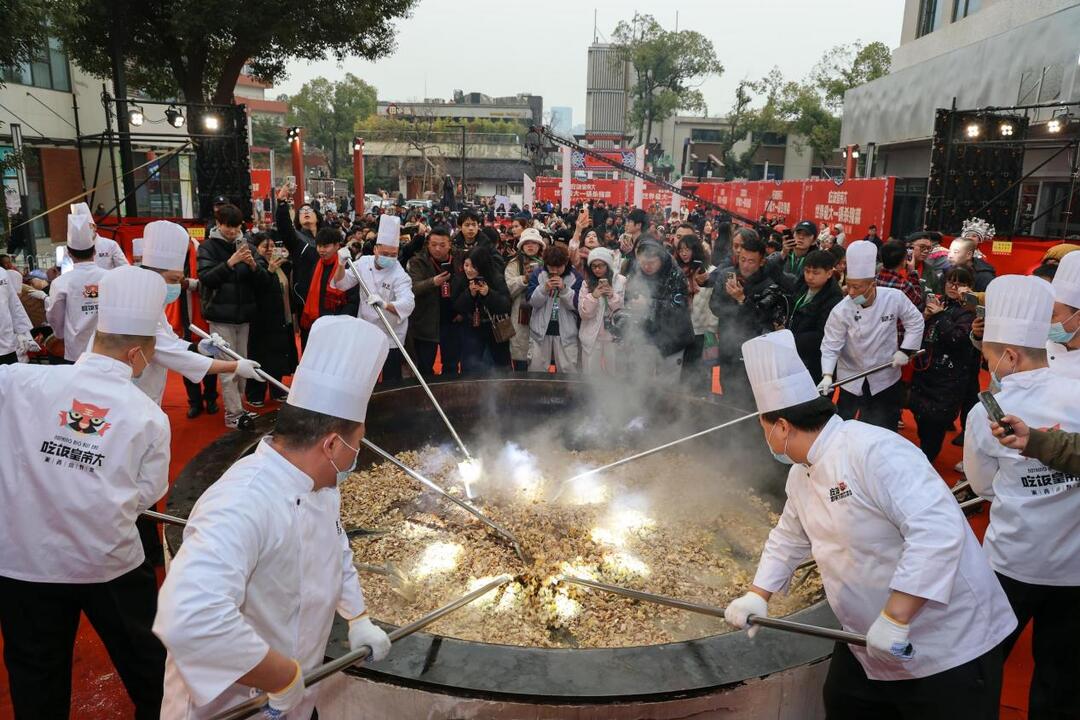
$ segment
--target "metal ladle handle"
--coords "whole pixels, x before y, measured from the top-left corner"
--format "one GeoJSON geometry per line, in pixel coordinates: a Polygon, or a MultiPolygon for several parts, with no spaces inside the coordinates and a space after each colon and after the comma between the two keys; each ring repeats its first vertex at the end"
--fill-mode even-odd
{"type": "MultiPolygon", "coordinates": [[[[386,332],[400,351],[404,359],[435,408],[454,440],[468,460],[472,459],[471,455],[452,424],[448,418],[402,342],[398,337],[381,306],[371,305],[378,316],[386,332]]],[[[351,258],[345,261],[348,268],[356,279],[366,298],[370,298],[372,293],[351,258]]]]}
{"type": "MultiPolygon", "coordinates": [[[[387,633],[392,643],[417,632],[431,624],[512,580],[512,575],[504,574],[481,587],[439,608],[411,623],[387,633]]],[[[338,658],[317,667],[304,675],[304,687],[310,687],[332,675],[367,659],[372,654],[369,646],[362,646],[338,658]]],[[[267,695],[260,694],[214,716],[210,720],[241,720],[259,713],[267,704],[267,695]]]]}
{"type": "MultiPolygon", "coordinates": [[[[829,387],[829,393],[837,388],[850,382],[864,378],[870,375],[894,366],[891,361],[879,365],[832,383],[829,387]]],[[[925,354],[926,349],[921,349],[909,355],[909,360],[925,354]]]]}

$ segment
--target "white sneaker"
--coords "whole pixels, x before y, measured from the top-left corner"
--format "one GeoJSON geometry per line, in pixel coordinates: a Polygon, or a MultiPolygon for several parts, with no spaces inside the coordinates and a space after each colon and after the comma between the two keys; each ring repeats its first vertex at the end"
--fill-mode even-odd
{"type": "Polygon", "coordinates": [[[964,474],[964,472],[963,461],[959,462],[954,466],[954,470],[959,473],[964,474]]]}

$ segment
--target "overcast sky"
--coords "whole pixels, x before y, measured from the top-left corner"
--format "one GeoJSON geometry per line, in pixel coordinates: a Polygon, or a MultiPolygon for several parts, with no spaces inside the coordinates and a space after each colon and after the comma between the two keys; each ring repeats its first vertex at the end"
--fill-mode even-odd
{"type": "Polygon", "coordinates": [[[526,3],[520,0],[420,0],[412,16],[398,23],[396,52],[374,63],[356,59],[338,65],[333,61],[297,64],[287,80],[274,89],[274,93],[295,93],[305,81],[321,76],[332,79],[350,71],[377,87],[379,100],[409,102],[428,97],[451,98],[455,88],[498,96],[529,92],[543,96],[545,111],[553,106],[572,106],[574,124],[584,123],[587,50],[593,39],[595,8],[600,39],[608,38],[619,20],[631,18],[634,11],[651,14],[669,28],[674,29],[678,10],[678,27],[697,30],[711,39],[726,72],[702,84],[710,115],[724,115],[732,104],[735,86],[742,78],[759,79],[775,65],[789,78],[802,78],[826,50],[838,44],[859,40],[865,43],[881,41],[893,49],[899,44],[904,0],[700,0],[693,2],[618,2],[614,0],[544,0],[526,3]]]}

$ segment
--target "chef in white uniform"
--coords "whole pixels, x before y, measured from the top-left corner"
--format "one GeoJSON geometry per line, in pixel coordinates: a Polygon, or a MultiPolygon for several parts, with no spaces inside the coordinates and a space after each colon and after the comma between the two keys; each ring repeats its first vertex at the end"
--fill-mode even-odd
{"type": "Polygon", "coordinates": [[[285,404],[280,409],[274,436],[264,439],[253,454],[239,461],[201,496],[189,517],[182,545],[162,586],[154,629],[168,650],[165,697],[161,715],[164,720],[206,718],[248,699],[259,690],[269,692],[269,716],[308,720],[317,701],[318,689],[305,690],[302,673],[321,665],[335,612],[348,621],[350,647],[371,646],[376,662],[389,652],[390,640],[368,617],[350,546],[340,521],[340,484],[354,467],[364,432],[368,400],[389,348],[385,334],[360,319],[329,315],[315,321],[285,404]]]}
{"type": "MultiPolygon", "coordinates": [[[[257,379],[254,370],[257,364],[248,360],[238,361],[215,359],[190,350],[190,343],[177,337],[165,317],[163,305],[157,335],[157,348],[154,359],[136,383],[150,398],[160,405],[164,393],[168,369],[177,372],[193,382],[200,382],[206,374],[236,373],[248,379],[257,379]]],[[[180,296],[184,262],[187,257],[189,234],[182,226],[166,221],[153,221],[144,227],[142,266],[160,274],[167,284],[166,305],[177,300],[180,296]]],[[[208,352],[213,352],[208,343],[202,343],[208,352]]]]}
{"type": "Polygon", "coordinates": [[[150,631],[156,609],[157,579],[144,555],[135,519],[166,493],[170,455],[170,429],[165,413],[131,383],[153,358],[157,320],[166,292],[161,277],[133,266],[106,272],[99,285],[98,329],[93,346],[71,366],[20,365],[0,367],[0,435],[11,450],[0,468],[0,623],[16,718],[65,718],[69,716],[72,652],[81,612],[86,615],[105,645],[136,708],[136,719],[156,719],[162,696],[165,650],[150,631]]]}
{"type": "Polygon", "coordinates": [[[998,645],[1017,625],[1006,598],[954,497],[919,449],[893,431],[838,417],[832,402],[818,394],[811,377],[799,359],[791,332],[784,330],[750,340],[741,347],[767,444],[777,460],[791,465],[785,490],[787,499],[779,521],[766,542],[750,592],[729,604],[724,616],[731,625],[746,627],[748,614],[767,615],[767,599],[787,586],[795,567],[810,556],[817,562],[828,602],[845,630],[867,635],[867,648],[836,644],[824,688],[825,709],[830,720],[889,717],[980,720],[998,717],[1002,659],[998,645]]]}
{"type": "MultiPolygon", "coordinates": [[[[983,546],[1021,624],[1005,645],[1006,656],[1025,625],[1032,620],[1034,670],[1030,689],[1029,712],[1030,718],[1080,718],[1080,684],[1076,683],[1080,662],[1080,490],[1080,477],[1050,469],[1037,459],[1022,456],[1015,450],[1002,446],[991,432],[985,408],[979,403],[969,413],[965,434],[964,467],[973,491],[992,502],[983,546]]],[[[991,371],[991,390],[1004,413],[1022,418],[1032,428],[1080,432],[1080,383],[1048,368],[1045,346],[1057,290],[1038,277],[1008,275],[996,278],[988,285],[982,353],[991,371]]]]}
{"type": "MultiPolygon", "coordinates": [[[[86,217],[89,222],[92,232],[95,236],[95,245],[94,262],[100,267],[107,270],[128,265],[128,261],[119,245],[116,241],[96,234],[97,227],[87,203],[82,202],[70,205],[70,215],[86,217]]],[[[72,259],[66,255],[61,264],[61,271],[65,273],[71,270],[72,259]]]]}
{"type": "Polygon", "coordinates": [[[70,363],[74,363],[86,348],[97,324],[99,282],[107,271],[94,262],[94,236],[89,216],[72,214],[67,217],[67,251],[74,264],[72,270],[55,279],[51,285],[45,303],[45,315],[54,337],[64,342],[64,359],[70,363]]]}
{"type": "Polygon", "coordinates": [[[901,367],[907,364],[911,354],[921,347],[925,321],[917,307],[898,289],[876,286],[876,267],[877,247],[869,241],[855,241],[846,250],[847,272],[847,296],[833,308],[826,323],[821,349],[822,381],[818,386],[822,394],[831,393],[830,386],[837,374],[842,379],[891,361],[893,367],[841,386],[836,408],[843,419],[855,419],[857,415],[864,422],[893,430],[897,428],[902,408],[901,367]],[[898,343],[897,320],[904,327],[903,344],[898,343]]]}
{"type": "Polygon", "coordinates": [[[1053,372],[1075,380],[1080,380],[1080,251],[1074,251],[1067,254],[1061,259],[1052,283],[1055,296],[1055,300],[1046,350],[1049,367],[1053,372]]]}
{"type": "MultiPolygon", "coordinates": [[[[410,277],[398,260],[398,252],[400,236],[400,217],[382,214],[373,255],[360,257],[355,264],[372,295],[366,298],[362,297],[357,316],[385,332],[374,306],[383,308],[399,342],[404,343],[408,328],[408,319],[416,305],[410,277]]],[[[347,270],[346,259],[350,257],[348,247],[338,250],[339,260],[337,271],[331,283],[334,288],[347,292],[358,284],[352,272],[347,270]]],[[[402,379],[401,363],[402,357],[398,344],[391,342],[391,349],[382,373],[384,382],[396,383],[402,379]]]]}
{"type": "Polygon", "coordinates": [[[32,324],[19,297],[19,287],[14,278],[14,274],[6,271],[0,271],[0,366],[25,361],[27,352],[37,350],[38,346],[31,334],[32,324]]]}

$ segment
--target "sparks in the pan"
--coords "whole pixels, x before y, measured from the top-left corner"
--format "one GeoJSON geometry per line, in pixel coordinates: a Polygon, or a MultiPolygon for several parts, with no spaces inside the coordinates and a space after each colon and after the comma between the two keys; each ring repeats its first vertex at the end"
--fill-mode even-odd
{"type": "MultiPolygon", "coordinates": [[[[418,577],[424,578],[432,575],[450,572],[455,568],[463,551],[463,547],[457,543],[435,542],[428,546],[418,560],[414,573],[418,577]]],[[[488,582],[494,578],[487,578],[488,582]]]]}

